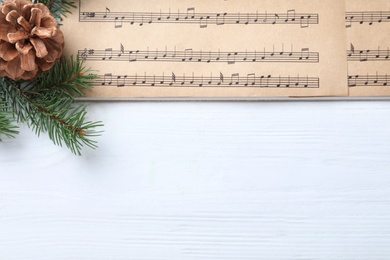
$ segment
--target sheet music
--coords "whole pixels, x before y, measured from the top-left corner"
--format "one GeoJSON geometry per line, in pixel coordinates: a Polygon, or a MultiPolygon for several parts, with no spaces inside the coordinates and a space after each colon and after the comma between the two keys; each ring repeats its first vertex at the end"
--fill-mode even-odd
{"type": "Polygon", "coordinates": [[[346,10],[347,55],[348,65],[348,79],[349,91],[351,96],[390,96],[390,1],[386,0],[377,0],[373,1],[359,0],[347,0],[346,10]]]}
{"type": "Polygon", "coordinates": [[[279,97],[294,96],[348,96],[347,65],[345,50],[345,3],[339,0],[265,0],[261,1],[249,0],[215,0],[211,1],[189,0],[157,0],[144,2],[132,0],[83,0],[78,2],[78,10],[64,20],[62,29],[68,42],[66,49],[67,54],[78,54],[85,62],[85,66],[98,71],[99,77],[94,83],[94,90],[86,94],[91,97],[103,98],[120,97],[279,97]]]}

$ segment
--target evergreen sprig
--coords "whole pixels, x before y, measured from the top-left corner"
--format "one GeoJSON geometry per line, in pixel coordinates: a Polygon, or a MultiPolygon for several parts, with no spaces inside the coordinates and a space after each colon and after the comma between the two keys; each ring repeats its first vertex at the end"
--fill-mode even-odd
{"type": "Polygon", "coordinates": [[[61,20],[68,14],[70,14],[72,9],[76,7],[74,1],[62,0],[34,0],[31,2],[36,3],[42,3],[46,5],[56,19],[61,20]]]}
{"type": "Polygon", "coordinates": [[[12,136],[16,134],[13,124],[14,121],[27,123],[38,136],[42,133],[47,132],[54,144],[62,146],[64,143],[74,154],[81,155],[81,150],[84,145],[92,148],[96,148],[96,141],[89,138],[99,135],[102,132],[95,129],[102,126],[102,122],[94,122],[86,121],[86,117],[87,113],[85,105],[75,105],[76,97],[83,96],[82,89],[90,89],[90,83],[97,77],[83,67],[82,62],[77,57],[75,60],[71,57],[70,59],[63,58],[55,64],[51,70],[34,81],[14,81],[4,77],[0,81],[1,85],[0,96],[2,104],[0,116],[0,132],[8,136],[12,136]]]}
{"type": "Polygon", "coordinates": [[[3,100],[0,100],[0,138],[2,134],[3,135],[9,138],[12,138],[20,132],[17,131],[18,127],[14,124],[14,119],[11,112],[9,112],[5,103],[3,100]]]}

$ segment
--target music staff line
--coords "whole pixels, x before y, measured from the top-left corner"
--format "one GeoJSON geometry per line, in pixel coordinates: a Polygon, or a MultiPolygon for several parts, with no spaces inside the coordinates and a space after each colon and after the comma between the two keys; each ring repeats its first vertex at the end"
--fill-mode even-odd
{"type": "Polygon", "coordinates": [[[193,7],[189,8],[184,12],[179,11],[175,12],[147,12],[112,12],[107,6],[104,12],[79,11],[79,22],[109,22],[114,23],[114,28],[122,28],[124,23],[132,25],[138,24],[140,26],[157,23],[162,24],[198,24],[200,28],[205,28],[211,25],[231,25],[235,24],[246,25],[256,25],[265,24],[278,25],[282,24],[295,25],[300,25],[301,28],[307,28],[310,24],[319,24],[319,15],[315,13],[297,13],[294,8],[283,13],[270,13],[266,12],[262,13],[257,12],[255,13],[228,13],[224,12],[218,13],[197,13],[193,7]]]}
{"type": "Polygon", "coordinates": [[[231,74],[230,76],[226,77],[221,73],[217,76],[194,75],[194,73],[189,76],[184,74],[176,76],[174,72],[170,76],[160,75],[147,75],[146,73],[143,75],[114,75],[111,73],[107,73],[103,75],[99,75],[92,84],[94,86],[110,86],[123,87],[127,86],[142,87],[225,87],[246,87],[269,88],[319,88],[320,84],[318,77],[285,76],[284,77],[280,76],[275,77],[270,75],[266,75],[258,76],[254,73],[247,74],[246,76],[242,76],[238,73],[231,74]]]}
{"type": "Polygon", "coordinates": [[[365,24],[372,25],[375,23],[390,22],[390,11],[363,11],[361,12],[346,12],[345,21],[346,19],[346,28],[351,28],[353,23],[358,24],[365,24]]]}
{"type": "Polygon", "coordinates": [[[378,75],[378,73],[375,74],[377,75],[368,75],[370,74],[364,75],[352,75],[348,76],[348,85],[349,87],[366,86],[388,86],[389,84],[390,76],[389,78],[388,74],[382,75],[378,75]]]}
{"type": "Polygon", "coordinates": [[[114,50],[111,48],[107,48],[103,50],[88,49],[80,50],[79,49],[78,54],[83,60],[100,61],[124,61],[128,62],[147,61],[176,62],[204,62],[208,63],[215,62],[225,62],[229,64],[234,64],[237,62],[294,62],[315,63],[319,62],[319,52],[310,52],[309,48],[302,48],[301,51],[293,51],[293,45],[290,51],[285,51],[283,44],[281,50],[275,50],[274,46],[272,51],[263,50],[263,51],[224,51],[195,51],[192,49],[176,50],[176,46],[173,50],[153,50],[146,49],[148,50],[125,50],[121,43],[119,50],[114,50]]]}
{"type": "Polygon", "coordinates": [[[362,62],[371,61],[390,61],[390,50],[388,46],[386,50],[381,50],[379,46],[377,50],[371,50],[369,49],[365,50],[361,50],[355,49],[354,45],[351,42],[350,46],[350,50],[347,50],[347,60],[350,61],[358,61],[362,62]]]}

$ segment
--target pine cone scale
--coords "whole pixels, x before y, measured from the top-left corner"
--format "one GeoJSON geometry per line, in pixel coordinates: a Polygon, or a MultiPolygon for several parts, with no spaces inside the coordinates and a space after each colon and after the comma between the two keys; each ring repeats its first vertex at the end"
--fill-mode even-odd
{"type": "Polygon", "coordinates": [[[36,56],[39,58],[41,58],[45,57],[48,53],[48,52],[44,43],[41,39],[31,38],[30,41],[33,46],[34,47],[36,52],[36,56]]]}
{"type": "Polygon", "coordinates": [[[21,68],[26,71],[33,71],[37,68],[37,64],[35,62],[35,55],[33,51],[30,51],[26,54],[20,55],[21,63],[21,68]]]}
{"type": "Polygon", "coordinates": [[[1,58],[5,61],[10,61],[18,57],[19,53],[17,50],[12,48],[13,46],[13,45],[7,42],[3,42],[0,46],[0,58],[1,58]]]}
{"type": "Polygon", "coordinates": [[[42,12],[40,9],[36,8],[33,8],[31,9],[30,24],[34,24],[38,27],[40,27],[41,26],[42,12]]]}
{"type": "Polygon", "coordinates": [[[15,3],[10,2],[6,2],[5,4],[4,2],[2,9],[1,7],[1,12],[5,15],[12,11],[17,9],[17,7],[15,3]]]}
{"type": "Polygon", "coordinates": [[[19,42],[18,41],[15,45],[16,48],[19,53],[26,54],[33,48],[32,45],[23,45],[23,44],[19,42]]]}
{"type": "Polygon", "coordinates": [[[17,19],[17,23],[22,26],[25,31],[31,31],[31,26],[29,22],[22,16],[17,19]]]}
{"type": "Polygon", "coordinates": [[[35,27],[31,30],[31,34],[34,35],[38,36],[39,38],[43,38],[43,39],[52,37],[53,36],[55,32],[54,33],[52,29],[48,29],[43,27],[35,27]]]}
{"type": "Polygon", "coordinates": [[[14,33],[9,33],[7,34],[8,40],[8,42],[15,44],[16,43],[19,41],[26,39],[30,38],[29,37],[29,35],[24,31],[18,31],[14,33]]]}
{"type": "Polygon", "coordinates": [[[12,33],[17,31],[12,27],[6,24],[0,24],[0,40],[4,41],[8,41],[8,33],[12,33]]]}
{"type": "Polygon", "coordinates": [[[22,74],[23,76],[24,71],[21,67],[21,61],[19,57],[18,57],[8,62],[8,63],[5,69],[6,72],[11,75],[15,75],[16,78],[21,78],[22,74]]]}

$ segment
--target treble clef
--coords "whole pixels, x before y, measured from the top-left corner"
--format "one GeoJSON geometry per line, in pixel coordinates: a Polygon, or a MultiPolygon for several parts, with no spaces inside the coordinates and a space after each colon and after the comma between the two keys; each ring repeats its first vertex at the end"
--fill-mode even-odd
{"type": "Polygon", "coordinates": [[[80,55],[82,60],[85,61],[87,58],[87,49],[85,48],[83,52],[80,54],[82,55],[80,55]]]}

